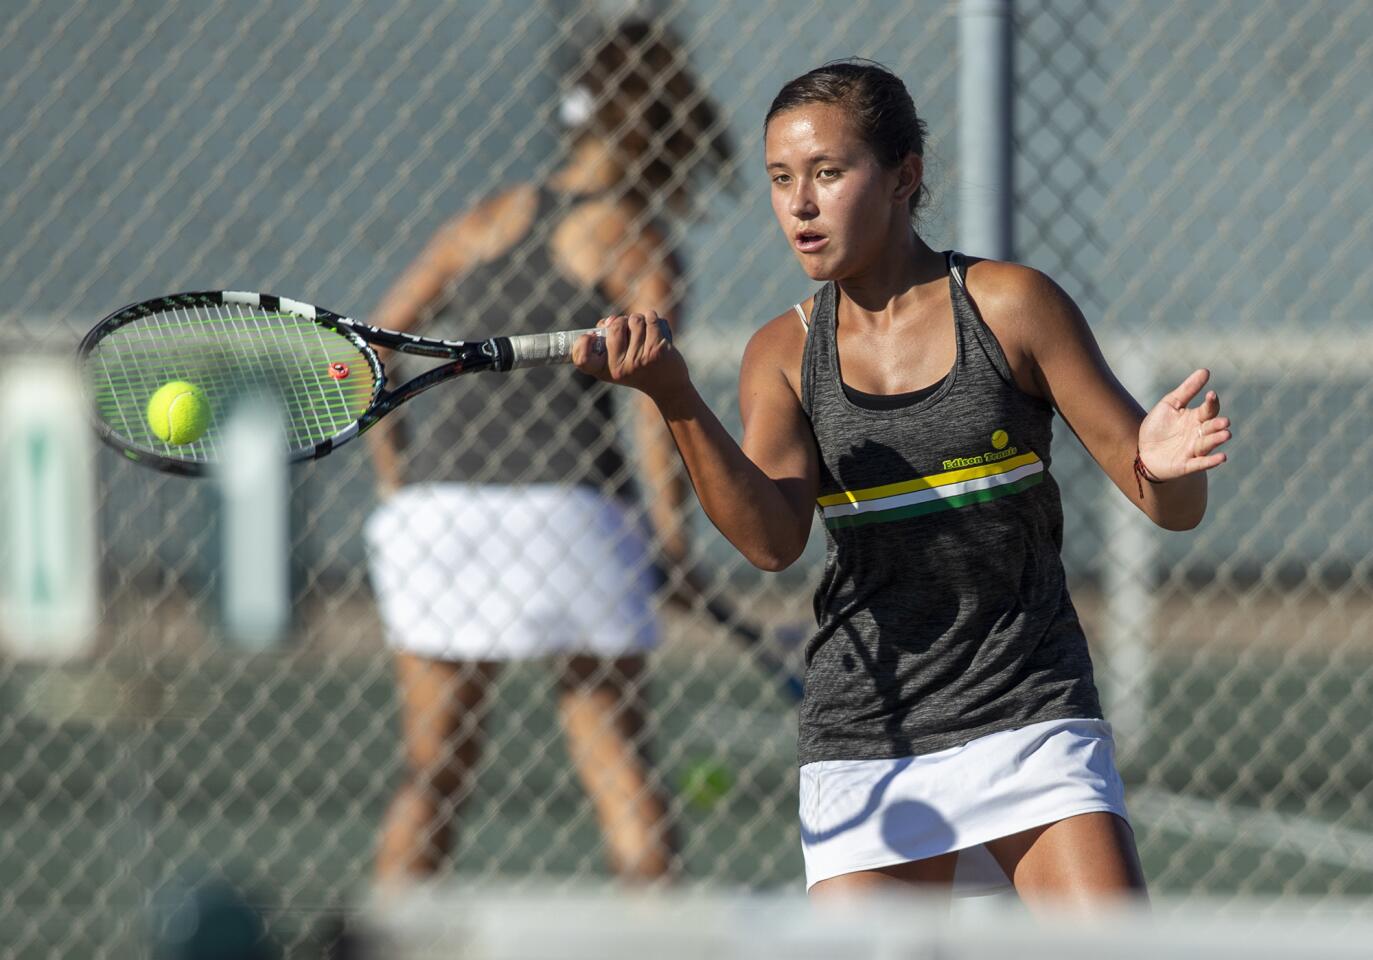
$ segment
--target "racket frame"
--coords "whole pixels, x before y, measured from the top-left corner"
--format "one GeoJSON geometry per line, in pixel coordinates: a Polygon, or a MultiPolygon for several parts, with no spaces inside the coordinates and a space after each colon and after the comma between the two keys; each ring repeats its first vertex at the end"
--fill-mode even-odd
{"type": "MultiPolygon", "coordinates": [[[[308,303],[271,294],[242,291],[195,291],[167,295],[126,305],[106,316],[83,337],[76,354],[82,365],[100,341],[122,327],[150,316],[175,310],[201,307],[244,306],[305,318],[348,339],[367,361],[374,379],[373,396],[361,416],[338,433],[311,446],[289,451],[288,462],[301,462],[321,458],[364,432],[399,405],[438,384],[464,374],[482,371],[505,372],[518,366],[535,365],[548,360],[522,358],[515,342],[555,337],[560,348],[590,330],[524,337],[494,337],[477,341],[441,340],[372,326],[308,303]],[[386,368],[373,346],[408,354],[449,361],[417,375],[393,390],[386,389],[386,368]]],[[[161,471],[182,476],[205,476],[215,468],[213,463],[174,458],[129,443],[89,405],[99,439],[130,460],[161,471]]]]}

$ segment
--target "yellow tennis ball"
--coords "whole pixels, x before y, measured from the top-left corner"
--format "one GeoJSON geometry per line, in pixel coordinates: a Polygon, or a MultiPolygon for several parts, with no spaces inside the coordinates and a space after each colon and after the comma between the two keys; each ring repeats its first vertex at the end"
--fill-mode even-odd
{"type": "Polygon", "coordinates": [[[158,438],[173,445],[189,444],[200,438],[209,426],[210,414],[209,402],[200,388],[186,381],[172,381],[165,384],[154,393],[148,402],[146,414],[149,427],[158,438]]]}
{"type": "Polygon", "coordinates": [[[689,764],[680,777],[679,786],[685,800],[700,810],[709,810],[721,801],[734,785],[734,775],[727,765],[717,760],[702,757],[689,764]]]}

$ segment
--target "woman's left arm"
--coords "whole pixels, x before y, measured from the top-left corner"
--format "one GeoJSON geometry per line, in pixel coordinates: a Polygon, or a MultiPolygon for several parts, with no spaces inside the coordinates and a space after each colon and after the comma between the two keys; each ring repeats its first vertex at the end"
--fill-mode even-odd
{"type": "Polygon", "coordinates": [[[1040,272],[1009,264],[991,264],[1002,274],[995,299],[1042,396],[1051,401],[1091,455],[1121,491],[1158,525],[1171,530],[1187,530],[1199,525],[1207,505],[1207,471],[1227,461],[1226,454],[1217,449],[1232,437],[1230,418],[1220,416],[1220,399],[1214,390],[1206,391],[1199,405],[1189,406],[1206,387],[1210,375],[1207,369],[1197,369],[1146,412],[1125,389],[1109,367],[1081,311],[1063,290],[1040,272]]]}

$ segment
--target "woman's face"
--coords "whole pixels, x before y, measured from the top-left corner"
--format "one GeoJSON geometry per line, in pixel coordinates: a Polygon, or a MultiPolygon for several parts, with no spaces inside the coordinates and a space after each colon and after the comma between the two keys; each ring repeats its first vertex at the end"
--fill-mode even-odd
{"type": "Polygon", "coordinates": [[[807,104],[775,114],[767,125],[765,144],[767,170],[771,181],[771,200],[775,216],[804,270],[814,280],[842,279],[860,273],[880,255],[895,215],[906,219],[906,201],[899,198],[899,170],[883,168],[867,144],[857,135],[840,104],[807,104]]]}

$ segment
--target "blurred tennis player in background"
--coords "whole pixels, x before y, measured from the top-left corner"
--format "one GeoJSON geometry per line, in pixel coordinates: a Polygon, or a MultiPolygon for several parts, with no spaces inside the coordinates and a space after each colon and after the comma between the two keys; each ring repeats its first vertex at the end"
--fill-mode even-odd
{"type": "Polygon", "coordinates": [[[1222,464],[1231,426],[1200,369],[1145,412],[1111,374],[1079,309],[1058,286],[1034,269],[931,249],[911,224],[923,192],[924,126],[902,81],[875,63],[845,62],[822,66],[784,85],[765,120],[766,163],[774,212],[788,244],[819,292],[760,327],[747,346],[741,370],[742,449],[696,393],[680,352],[660,335],[652,317],[610,317],[604,341],[584,336],[573,353],[583,371],[647,392],[667,419],[706,513],[744,556],[763,569],[780,570],[800,557],[817,511],[827,531],[827,561],[814,601],[819,627],[809,643],[800,729],[800,825],[808,888],[818,895],[917,885],[947,891],[963,858],[1005,874],[1025,900],[1093,901],[1144,894],[1144,883],[1082,627],[1067,592],[1060,552],[1064,524],[1058,489],[1049,471],[1052,422],[1056,409],[1120,491],[1161,527],[1187,530],[1201,521],[1207,502],[1206,471],[1222,464]]]}
{"type": "MultiPolygon", "coordinates": [[[[557,664],[560,714],[573,762],[598,814],[614,871],[623,878],[649,880],[668,876],[675,860],[666,807],[644,756],[643,658],[659,638],[653,605],[655,549],[670,564],[684,560],[688,549],[681,508],[687,491],[672,442],[651,401],[636,401],[642,487],[656,545],[642,533],[631,504],[633,481],[614,424],[609,388],[584,374],[555,368],[422,396],[404,414],[369,432],[382,501],[365,532],[388,643],[395,651],[404,729],[405,775],[385,815],[375,867],[380,881],[431,874],[453,847],[458,816],[482,749],[483,717],[500,664],[520,659],[552,657],[557,664]],[[469,606],[486,613],[478,623],[460,614],[469,606]]],[[[561,111],[572,132],[568,159],[546,182],[511,185],[445,224],[385,297],[372,321],[380,326],[457,339],[482,326],[517,333],[591,327],[608,312],[656,310],[677,324],[681,274],[665,223],[688,212],[691,183],[728,165],[731,150],[673,38],[644,21],[619,25],[585,60],[561,111]]]]}

